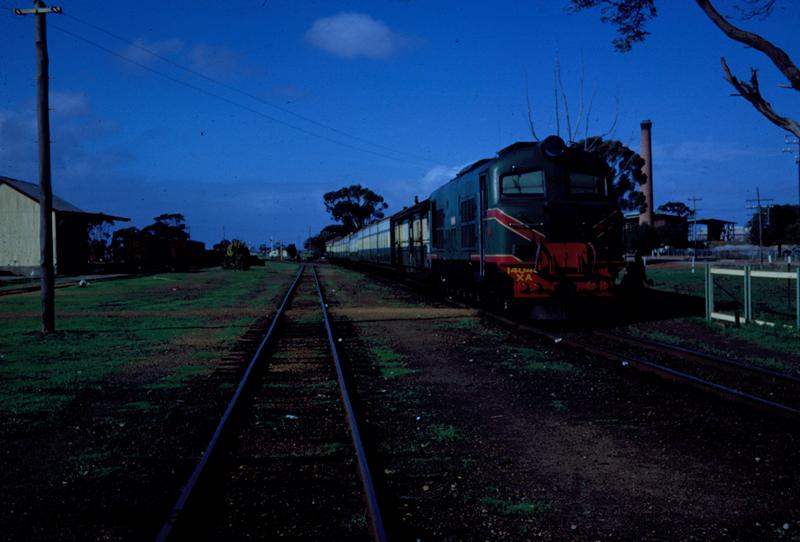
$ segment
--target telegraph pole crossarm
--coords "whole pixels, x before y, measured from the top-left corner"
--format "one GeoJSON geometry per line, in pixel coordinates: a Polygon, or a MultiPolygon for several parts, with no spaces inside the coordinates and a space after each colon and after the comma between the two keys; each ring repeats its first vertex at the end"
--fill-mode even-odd
{"type": "Polygon", "coordinates": [[[13,9],[14,13],[19,16],[34,15],[35,23],[35,43],[37,55],[37,115],[39,139],[40,221],[40,270],[42,317],[42,333],[51,333],[55,331],[54,277],[54,254],[52,211],[52,196],[49,111],[49,59],[47,47],[46,15],[50,13],[62,13],[62,8],[54,6],[48,8],[42,0],[36,0],[32,9],[13,9]]]}
{"type": "Polygon", "coordinates": [[[53,13],[60,14],[63,12],[62,8],[57,6],[49,6],[51,7],[41,6],[43,7],[27,8],[29,9],[21,8],[14,8],[12,12],[16,15],[36,15],[53,13]]]}

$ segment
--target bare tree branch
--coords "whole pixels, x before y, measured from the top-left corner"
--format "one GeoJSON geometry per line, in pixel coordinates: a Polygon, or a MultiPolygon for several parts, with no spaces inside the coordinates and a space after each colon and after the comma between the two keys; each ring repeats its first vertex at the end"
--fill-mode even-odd
{"type": "Polygon", "coordinates": [[[525,92],[527,108],[528,120],[529,127],[534,141],[539,141],[539,138],[535,131],[530,101],[528,80],[527,71],[525,77],[525,92]]]}
{"type": "MultiPolygon", "coordinates": [[[[590,98],[586,115],[585,129],[584,134],[584,142],[588,141],[589,123],[593,107],[594,98],[595,98],[597,90],[596,86],[595,86],[590,97],[590,98]]],[[[585,150],[588,150],[588,148],[585,143],[585,150]]]]}
{"type": "Polygon", "coordinates": [[[581,121],[583,117],[584,103],[584,67],[583,58],[581,54],[581,69],[579,81],[579,111],[578,111],[576,123],[574,131],[575,137],[577,138],[579,137],[581,121]]]}
{"type": "Polygon", "coordinates": [[[554,69],[554,82],[553,86],[554,90],[554,95],[556,118],[556,135],[560,137],[560,113],[558,93],[557,85],[558,77],[559,65],[559,61],[557,57],[556,62],[556,66],[554,69]]]}
{"type": "Polygon", "coordinates": [[[569,104],[564,87],[561,76],[560,63],[556,66],[557,81],[558,89],[560,90],[562,98],[564,105],[568,137],[568,142],[571,143],[574,141],[573,137],[570,113],[569,110],[569,104]]]}
{"type": "Polygon", "coordinates": [[[774,10],[777,0],[744,0],[745,3],[749,5],[749,8],[734,4],[734,8],[740,12],[739,20],[748,20],[754,18],[762,20],[766,19],[774,10]]]}
{"type": "Polygon", "coordinates": [[[747,100],[764,116],[774,124],[800,137],[800,123],[790,118],[781,116],[776,113],[769,102],[764,99],[760,92],[759,83],[756,69],[751,68],[751,77],[749,83],[744,82],[732,74],[725,59],[721,58],[721,64],[724,74],[725,79],[734,87],[741,96],[747,100]]]}
{"type": "Polygon", "coordinates": [[[604,139],[605,138],[613,133],[616,127],[619,115],[619,93],[615,97],[615,116],[613,121],[608,131],[600,135],[599,137],[604,139]]]}
{"type": "Polygon", "coordinates": [[[753,48],[765,54],[789,81],[793,89],[800,91],[800,70],[785,51],[759,35],[741,29],[733,25],[719,13],[709,0],[696,0],[697,4],[710,20],[730,38],[753,48]]]}

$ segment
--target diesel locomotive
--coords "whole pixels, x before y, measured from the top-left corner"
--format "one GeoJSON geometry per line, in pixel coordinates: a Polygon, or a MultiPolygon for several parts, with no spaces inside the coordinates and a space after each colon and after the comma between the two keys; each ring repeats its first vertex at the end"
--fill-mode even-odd
{"type": "Polygon", "coordinates": [[[416,274],[445,287],[503,303],[526,301],[541,305],[550,300],[558,302],[569,299],[606,297],[611,296],[618,272],[624,267],[622,236],[622,216],[612,189],[613,172],[604,161],[591,153],[568,147],[558,136],[551,136],[540,142],[517,142],[499,151],[495,157],[479,160],[463,169],[450,181],[437,189],[427,198],[387,218],[346,236],[327,242],[327,257],[334,262],[367,263],[416,274]]]}

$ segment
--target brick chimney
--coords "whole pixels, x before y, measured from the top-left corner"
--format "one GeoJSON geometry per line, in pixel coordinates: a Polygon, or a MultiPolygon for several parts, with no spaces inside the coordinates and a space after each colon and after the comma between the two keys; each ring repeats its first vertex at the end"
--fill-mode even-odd
{"type": "Polygon", "coordinates": [[[647,177],[647,183],[642,187],[647,207],[646,211],[639,216],[639,225],[645,224],[652,225],[653,221],[654,202],[653,193],[652,152],[652,122],[644,119],[641,123],[641,147],[640,156],[644,159],[644,164],[642,170],[647,177]]]}

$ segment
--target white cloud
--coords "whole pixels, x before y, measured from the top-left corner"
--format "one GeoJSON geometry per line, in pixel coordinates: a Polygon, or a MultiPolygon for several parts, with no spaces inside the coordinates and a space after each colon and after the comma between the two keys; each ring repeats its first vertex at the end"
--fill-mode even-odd
{"type": "Polygon", "coordinates": [[[661,160],[667,163],[676,163],[681,164],[701,162],[726,163],[732,160],[744,158],[764,158],[776,153],[775,149],[744,146],[738,143],[706,139],[692,141],[688,140],[677,143],[654,144],[653,148],[654,166],[661,160]]]}
{"type": "Polygon", "coordinates": [[[184,46],[184,42],[177,38],[172,38],[164,40],[148,41],[142,38],[137,38],[133,43],[121,51],[121,55],[133,62],[148,66],[157,62],[157,55],[167,57],[183,50],[184,46]]]}
{"type": "Polygon", "coordinates": [[[38,140],[36,119],[34,109],[19,111],[0,109],[0,174],[11,176],[22,176],[29,175],[36,171],[37,149],[38,140]]]}
{"type": "Polygon", "coordinates": [[[384,197],[390,206],[388,214],[392,213],[412,204],[415,196],[422,200],[426,198],[436,189],[453,179],[464,166],[435,165],[419,178],[396,181],[388,181],[371,187],[384,197]]]}
{"type": "MultiPolygon", "coordinates": [[[[61,117],[51,127],[51,151],[54,179],[69,182],[82,177],[87,177],[112,170],[120,164],[132,161],[133,157],[128,151],[109,148],[98,149],[86,144],[91,140],[101,140],[116,133],[119,128],[116,122],[92,116],[89,100],[83,92],[55,91],[50,94],[53,115],[61,117]]],[[[0,174],[30,181],[38,179],[38,130],[33,99],[24,101],[14,109],[0,109],[0,174]]]]}
{"type": "Polygon", "coordinates": [[[65,117],[81,116],[89,113],[89,105],[86,93],[80,92],[60,91],[50,92],[50,107],[54,115],[65,117]]]}
{"type": "Polygon", "coordinates": [[[464,166],[453,166],[437,165],[429,170],[422,178],[419,182],[420,188],[431,191],[453,179],[462,168],[464,166]]]}
{"type": "Polygon", "coordinates": [[[151,67],[166,59],[171,62],[183,65],[210,78],[226,80],[231,80],[241,76],[249,76],[260,75],[265,71],[262,67],[247,64],[243,61],[240,53],[233,49],[228,47],[203,43],[198,43],[190,46],[180,39],[172,38],[163,40],[151,41],[138,37],[133,43],[119,52],[121,56],[142,67],[151,67]]]}
{"type": "Polygon", "coordinates": [[[373,59],[387,58],[411,43],[412,39],[392,30],[382,21],[373,18],[366,14],[343,12],[334,16],[317,19],[305,34],[306,41],[335,56],[346,58],[355,58],[361,56],[373,59]]]}
{"type": "Polygon", "coordinates": [[[253,67],[244,64],[239,53],[233,49],[227,47],[204,44],[198,44],[193,46],[188,56],[193,69],[209,77],[228,80],[234,79],[242,75],[251,75],[259,71],[253,67]]]}

